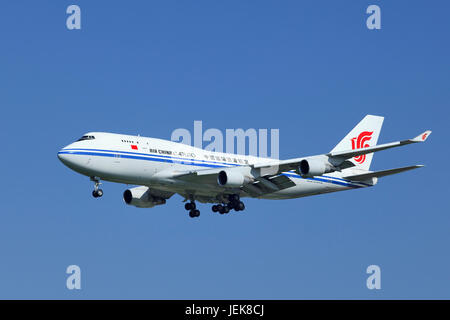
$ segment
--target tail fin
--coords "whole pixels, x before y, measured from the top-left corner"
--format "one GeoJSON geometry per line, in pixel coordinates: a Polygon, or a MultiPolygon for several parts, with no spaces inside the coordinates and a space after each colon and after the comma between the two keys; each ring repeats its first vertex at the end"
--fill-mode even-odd
{"type": "MultiPolygon", "coordinates": [[[[376,146],[382,126],[384,117],[371,115],[366,115],[330,152],[334,152],[348,150],[354,150],[371,146],[376,146]]],[[[373,152],[368,154],[362,155],[349,159],[355,166],[356,168],[364,170],[369,170],[371,162],[373,158],[373,152]]]]}

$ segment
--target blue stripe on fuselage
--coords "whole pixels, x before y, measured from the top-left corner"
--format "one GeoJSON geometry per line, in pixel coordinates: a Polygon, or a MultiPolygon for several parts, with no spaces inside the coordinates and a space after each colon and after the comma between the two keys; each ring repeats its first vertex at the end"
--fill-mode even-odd
{"type": "MultiPolygon", "coordinates": [[[[215,162],[193,159],[178,158],[167,156],[138,153],[132,152],[97,149],[64,149],[57,154],[85,155],[109,157],[115,157],[119,154],[121,158],[170,163],[178,163],[184,165],[188,165],[213,168],[225,168],[231,166],[239,166],[241,165],[215,162]],[[201,163],[195,162],[193,161],[201,161],[201,163]],[[76,151],[78,150],[87,150],[85,151],[76,151]]],[[[314,180],[354,188],[359,188],[370,185],[360,182],[356,182],[364,185],[365,186],[356,185],[354,182],[340,178],[328,176],[305,178],[291,171],[281,174],[288,177],[302,179],[314,180]],[[337,179],[342,181],[336,181],[331,179],[337,179]]]]}
{"type": "Polygon", "coordinates": [[[59,152],[72,151],[89,151],[110,152],[118,154],[116,153],[124,154],[139,155],[147,157],[157,157],[159,158],[170,159],[172,163],[174,160],[187,161],[199,161],[203,163],[216,164],[225,164],[231,166],[240,166],[240,164],[232,163],[228,163],[212,161],[203,160],[190,158],[189,159],[171,156],[169,156],[158,154],[152,154],[133,152],[114,150],[96,149],[86,149],[73,148],[69,149],[63,149],[59,152]]]}
{"type": "MultiPolygon", "coordinates": [[[[144,156],[132,155],[125,154],[120,154],[120,158],[153,161],[160,162],[173,163],[177,163],[187,165],[191,165],[216,168],[223,167],[227,167],[223,165],[218,165],[203,163],[197,163],[187,159],[183,159],[182,161],[168,158],[161,158],[144,156]]],[[[80,151],[62,151],[57,154],[87,155],[97,156],[110,157],[116,157],[117,154],[111,153],[94,152],[80,151]]],[[[196,161],[201,161],[200,159],[196,161]]],[[[110,151],[113,152],[115,151],[110,151]]]]}

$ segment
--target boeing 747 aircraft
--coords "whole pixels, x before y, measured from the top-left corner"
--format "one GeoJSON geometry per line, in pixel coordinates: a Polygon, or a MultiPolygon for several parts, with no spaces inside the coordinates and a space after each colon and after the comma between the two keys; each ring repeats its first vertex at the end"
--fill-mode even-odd
{"type": "Polygon", "coordinates": [[[184,197],[185,207],[191,217],[198,217],[200,213],[195,202],[213,203],[212,211],[226,214],[231,210],[242,211],[245,207],[241,199],[247,197],[266,199],[290,199],[357,188],[373,187],[381,177],[421,167],[423,165],[416,165],[374,172],[369,170],[375,152],[414,143],[425,141],[432,131],[427,131],[412,139],[377,145],[378,139],[384,118],[379,116],[367,115],[329,153],[286,160],[281,160],[207,151],[180,143],[159,139],[100,132],[90,132],[58,152],[58,157],[67,167],[90,178],[94,183],[93,197],[97,198],[103,196],[103,191],[99,187],[101,180],[139,186],[125,190],[123,197],[126,204],[142,208],[149,208],[166,203],[166,200],[176,193],[184,197]]]}

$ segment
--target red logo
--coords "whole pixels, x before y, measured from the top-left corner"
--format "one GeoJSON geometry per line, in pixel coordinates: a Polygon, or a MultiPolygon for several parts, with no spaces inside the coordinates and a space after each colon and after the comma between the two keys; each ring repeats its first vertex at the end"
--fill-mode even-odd
{"type": "Polygon", "coordinates": [[[135,150],[139,150],[138,149],[137,145],[131,145],[131,149],[135,150]]]}
{"type": "MultiPolygon", "coordinates": [[[[360,133],[357,137],[351,139],[352,145],[352,150],[353,150],[370,147],[368,146],[370,145],[365,143],[370,140],[372,135],[374,133],[372,132],[365,131],[360,133]]],[[[353,158],[357,163],[361,164],[365,161],[366,157],[366,155],[361,155],[353,158]]]]}
{"type": "Polygon", "coordinates": [[[428,134],[426,133],[425,132],[422,136],[422,140],[425,140],[428,134]]]}

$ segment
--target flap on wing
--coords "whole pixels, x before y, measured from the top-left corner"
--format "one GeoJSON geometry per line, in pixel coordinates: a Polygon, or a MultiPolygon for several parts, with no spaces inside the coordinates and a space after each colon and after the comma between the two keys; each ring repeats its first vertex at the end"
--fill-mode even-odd
{"type": "Polygon", "coordinates": [[[280,190],[285,189],[290,187],[295,186],[295,184],[290,178],[285,175],[278,175],[270,178],[270,181],[277,185],[280,189],[280,190]]]}
{"type": "Polygon", "coordinates": [[[148,189],[148,193],[151,195],[159,198],[168,199],[175,193],[163,190],[158,189],[154,187],[149,187],[148,189]]]}
{"type": "Polygon", "coordinates": [[[269,177],[261,177],[256,180],[252,183],[244,185],[242,188],[245,192],[255,197],[285,189],[290,187],[295,186],[295,183],[288,177],[284,175],[277,175],[269,177]]]}
{"type": "Polygon", "coordinates": [[[423,167],[423,165],[413,165],[415,166],[410,166],[392,169],[385,170],[381,171],[371,172],[356,175],[346,176],[343,178],[355,181],[362,181],[370,179],[376,177],[382,177],[395,174],[402,172],[419,168],[423,167]]]}

